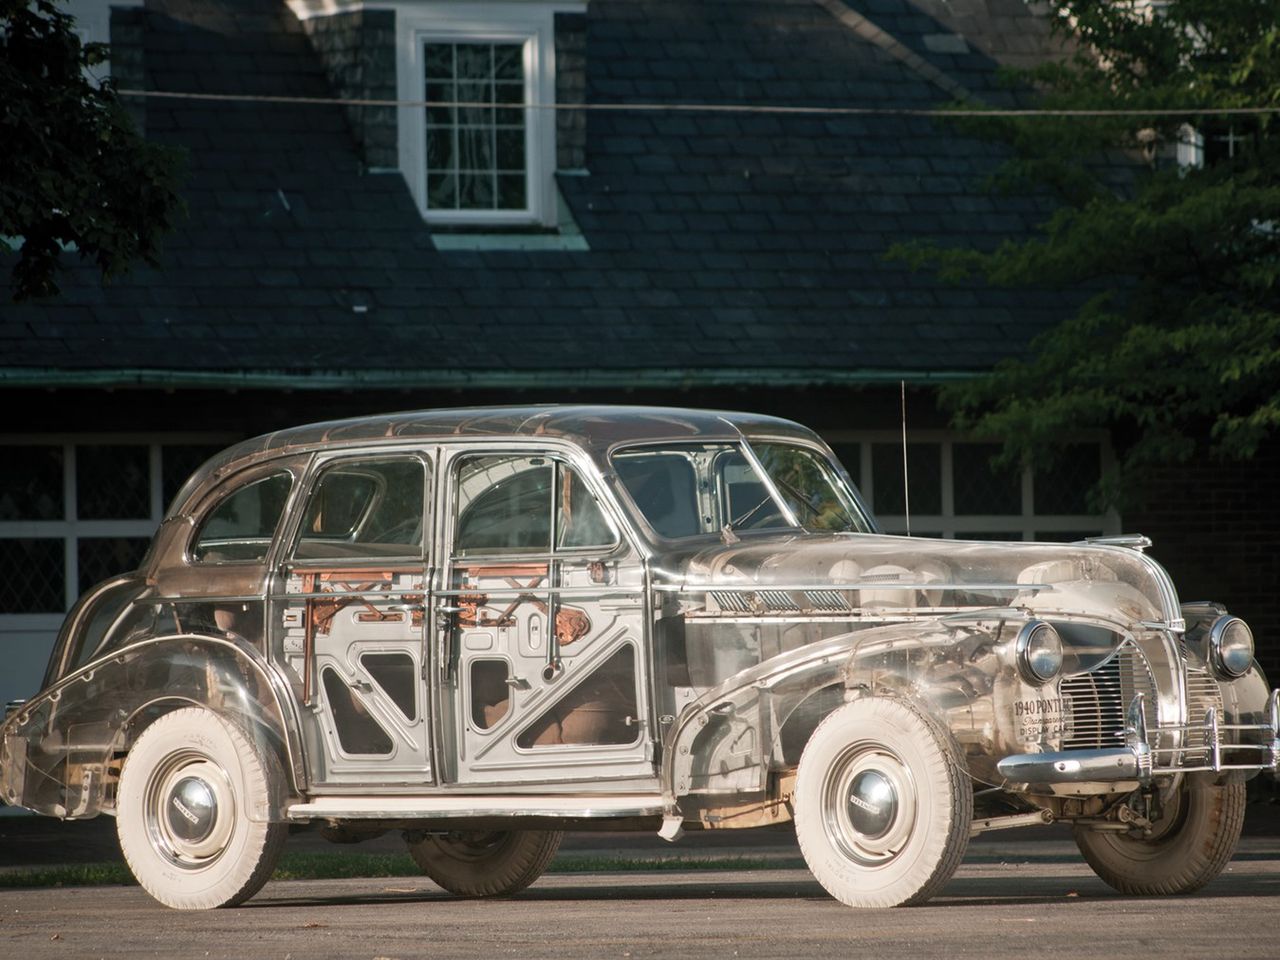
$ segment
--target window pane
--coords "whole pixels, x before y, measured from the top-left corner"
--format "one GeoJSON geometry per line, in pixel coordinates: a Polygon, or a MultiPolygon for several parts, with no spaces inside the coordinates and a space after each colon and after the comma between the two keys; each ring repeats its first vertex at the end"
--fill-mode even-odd
{"type": "Polygon", "coordinates": [[[498,188],[497,207],[502,209],[523,208],[527,206],[526,197],[526,178],[524,174],[517,175],[498,175],[497,180],[498,188]]]}
{"type": "Polygon", "coordinates": [[[487,173],[464,173],[459,175],[460,196],[459,205],[461,209],[493,209],[495,205],[494,177],[487,173]]]}
{"type": "Polygon", "coordinates": [[[441,77],[450,78],[453,74],[453,46],[448,44],[426,44],[424,50],[424,57],[426,76],[433,78],[441,77]]]}
{"type": "Polygon", "coordinates": [[[557,510],[557,546],[568,549],[612,546],[616,540],[614,533],[595,498],[574,470],[562,465],[557,510]]]}
{"type": "Polygon", "coordinates": [[[79,591],[83,593],[96,584],[122,573],[137,570],[150,544],[149,538],[130,538],[80,538],[77,544],[79,591]]]}
{"type": "MultiPolygon", "coordinates": [[[[941,445],[934,443],[907,443],[907,466],[911,513],[916,514],[938,514],[942,513],[941,492],[941,445]]],[[[874,495],[874,510],[877,514],[903,515],[907,508],[904,496],[902,447],[898,444],[876,443],[872,445],[872,472],[874,495]]]]}
{"type": "Polygon", "coordinates": [[[614,467],[635,504],[653,529],[663,538],[677,538],[696,535],[704,531],[699,514],[695,468],[687,457],[673,453],[622,454],[614,458],[614,467]]]}
{"type": "Polygon", "coordinates": [[[428,179],[428,186],[429,206],[435,209],[451,209],[456,208],[458,200],[457,181],[455,174],[429,174],[428,179]]]}
{"type": "Polygon", "coordinates": [[[994,469],[990,460],[1001,450],[997,444],[966,444],[958,443],[953,445],[954,503],[956,515],[1021,515],[1021,483],[1019,470],[1012,468],[994,469]]]}
{"type": "Polygon", "coordinates": [[[801,526],[814,532],[855,531],[863,529],[852,501],[847,497],[834,469],[823,456],[811,450],[785,443],[752,442],[752,447],[779,494],[801,526]]]}
{"type": "Polygon", "coordinates": [[[197,560],[214,561],[259,560],[265,558],[288,496],[291,485],[291,475],[277,474],[243,487],[222,501],[207,515],[192,553],[197,560]]]}
{"type": "Polygon", "coordinates": [[[434,106],[427,107],[427,191],[429,208],[474,210],[527,209],[527,192],[524,182],[527,160],[523,139],[523,107],[494,111],[493,103],[523,104],[525,99],[523,44],[425,44],[426,100],[433,102],[459,102],[471,105],[454,109],[434,106]],[[511,126],[499,145],[495,135],[500,125],[511,126]],[[510,175],[499,180],[499,169],[510,175]]]}
{"type": "Polygon", "coordinates": [[[61,446],[21,446],[0,447],[0,520],[59,520],[64,518],[63,465],[63,452],[61,446]]]}
{"type": "Polygon", "coordinates": [[[0,614],[62,613],[65,609],[65,566],[64,539],[0,539],[0,614]]]}
{"type": "Polygon", "coordinates": [[[449,105],[458,102],[456,87],[451,83],[427,83],[425,91],[425,99],[433,106],[428,106],[427,111],[429,136],[434,125],[439,125],[443,127],[443,136],[447,139],[449,135],[449,125],[456,122],[456,107],[449,105]]]}
{"type": "Polygon", "coordinates": [[[113,446],[77,446],[76,455],[77,495],[77,514],[79,519],[147,519],[151,517],[149,453],[148,447],[143,445],[113,446]]]}
{"type": "Polygon", "coordinates": [[[512,44],[495,45],[493,49],[494,65],[493,73],[496,79],[523,81],[523,59],[521,46],[512,44]]]}
{"type": "Polygon", "coordinates": [[[295,556],[306,559],[331,558],[421,558],[425,483],[424,465],[416,459],[355,461],[334,466],[324,472],[310,496],[295,556]]]}
{"type": "Polygon", "coordinates": [[[460,465],[458,476],[458,517],[455,550],[458,554],[492,552],[546,552],[550,551],[552,464],[548,459],[497,455],[469,458],[460,465]]]}
{"type": "Polygon", "coordinates": [[[453,131],[447,129],[429,129],[427,136],[427,161],[429,170],[444,170],[451,169],[454,165],[453,131]]]}
{"type": "Polygon", "coordinates": [[[523,129],[503,129],[497,131],[496,143],[497,151],[496,160],[497,168],[501,170],[524,170],[525,139],[523,129]]]}
{"type": "Polygon", "coordinates": [[[1088,494],[1101,478],[1101,446],[1095,443],[1068,445],[1057,463],[1051,470],[1037,470],[1034,477],[1034,509],[1036,514],[1089,514],[1088,494]]]}
{"type": "Polygon", "coordinates": [[[738,450],[732,450],[723,455],[718,462],[718,485],[726,502],[723,512],[728,523],[736,530],[763,529],[788,525],[785,517],[763,480],[754,468],[738,450]]]}

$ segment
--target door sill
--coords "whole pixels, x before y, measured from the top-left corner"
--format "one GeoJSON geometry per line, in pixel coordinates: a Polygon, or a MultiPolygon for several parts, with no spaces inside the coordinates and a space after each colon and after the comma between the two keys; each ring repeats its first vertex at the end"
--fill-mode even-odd
{"type": "Polygon", "coordinates": [[[289,806],[286,814],[290,820],[329,819],[440,819],[445,818],[526,817],[608,818],[661,816],[663,810],[662,797],[655,794],[582,795],[578,796],[554,795],[455,795],[411,796],[327,796],[289,806]]]}

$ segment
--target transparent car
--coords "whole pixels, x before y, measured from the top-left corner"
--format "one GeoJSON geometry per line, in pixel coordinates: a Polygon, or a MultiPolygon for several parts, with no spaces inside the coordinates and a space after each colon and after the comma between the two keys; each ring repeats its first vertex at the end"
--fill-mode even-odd
{"type": "Polygon", "coordinates": [[[238,444],[201,467],[177,495],[140,569],[92,588],[66,617],[40,692],[13,707],[0,731],[0,799],[57,818],[115,815],[122,849],[138,881],[160,902],[183,909],[243,903],[269,877],[290,824],[319,822],[330,839],[351,842],[399,830],[424,873],[464,896],[508,895],[532,883],[549,864],[565,830],[650,829],[673,841],[685,831],[749,828],[791,821],[813,874],[836,899],[857,907],[920,903],[945,885],[976,832],[1066,820],[1087,862],[1110,885],[1132,894],[1188,892],[1213,879],[1230,859],[1244,820],[1244,779],[1277,766],[1279,708],[1255,662],[1250,628],[1215,603],[1180,604],[1172,582],[1136,537],[1067,545],[936,540],[882,535],[832,451],[811,431],[788,421],[746,414],[650,408],[535,407],[416,412],[298,427],[238,444]]]}

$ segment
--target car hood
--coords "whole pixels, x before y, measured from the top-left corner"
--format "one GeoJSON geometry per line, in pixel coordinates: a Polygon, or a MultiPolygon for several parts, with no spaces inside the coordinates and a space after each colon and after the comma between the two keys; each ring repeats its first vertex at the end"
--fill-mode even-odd
{"type": "Polygon", "coordinates": [[[840,591],[848,604],[865,612],[934,608],[942,615],[970,609],[1019,608],[1042,617],[1056,614],[1094,616],[1129,626],[1147,624],[1182,629],[1178,599],[1168,575],[1158,563],[1133,548],[1106,545],[963,541],[864,534],[806,535],[790,534],[699,546],[665,553],[654,560],[655,581],[661,589],[687,591],[718,590],[744,595],[753,609],[777,612],[821,606],[823,589],[840,591]]]}

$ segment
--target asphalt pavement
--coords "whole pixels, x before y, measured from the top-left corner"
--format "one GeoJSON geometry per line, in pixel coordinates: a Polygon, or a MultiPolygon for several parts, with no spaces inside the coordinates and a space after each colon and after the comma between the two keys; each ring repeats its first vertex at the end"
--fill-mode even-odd
{"type": "Polygon", "coordinates": [[[1095,879],[1068,841],[976,843],[954,879],[928,905],[890,910],[851,910],[834,901],[801,869],[547,875],[521,894],[504,900],[463,900],[449,896],[425,878],[273,882],[240,909],[180,913],[161,907],[135,886],[0,891],[0,956],[26,959],[159,957],[297,960],[386,960],[514,957],[523,960],[594,960],[598,958],[802,958],[871,957],[888,960],[946,957],[1003,960],[1101,958],[1217,958],[1275,960],[1280,934],[1280,837],[1252,837],[1223,875],[1197,895],[1166,898],[1123,898],[1095,879]]]}

